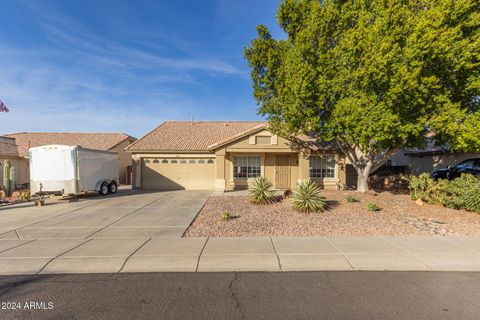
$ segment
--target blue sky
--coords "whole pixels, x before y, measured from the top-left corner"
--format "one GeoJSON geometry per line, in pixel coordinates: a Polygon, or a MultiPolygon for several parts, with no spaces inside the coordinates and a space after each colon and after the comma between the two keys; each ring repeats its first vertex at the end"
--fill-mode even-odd
{"type": "Polygon", "coordinates": [[[195,120],[258,120],[247,64],[242,55],[243,49],[256,35],[256,25],[262,23],[268,26],[275,37],[282,37],[282,32],[274,21],[279,0],[216,0],[188,1],[182,0],[158,1],[89,1],[18,1],[0,0],[0,98],[10,109],[10,113],[0,113],[0,134],[25,131],[120,131],[140,137],[164,120],[189,120],[193,116],[195,120]]]}

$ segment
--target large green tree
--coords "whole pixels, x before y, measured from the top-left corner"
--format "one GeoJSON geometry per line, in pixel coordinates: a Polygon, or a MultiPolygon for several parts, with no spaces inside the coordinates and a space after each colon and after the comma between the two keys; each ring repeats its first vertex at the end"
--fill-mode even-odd
{"type": "Polygon", "coordinates": [[[258,35],[244,51],[250,66],[255,98],[259,104],[259,113],[268,118],[274,130],[287,135],[314,134],[319,141],[333,141],[343,151],[358,173],[358,191],[368,191],[367,179],[370,173],[383,164],[391,155],[402,147],[421,146],[429,134],[434,136],[437,143],[448,146],[453,150],[480,150],[480,0],[285,0],[280,3],[277,18],[287,38],[275,40],[264,25],[257,26],[258,35]]]}

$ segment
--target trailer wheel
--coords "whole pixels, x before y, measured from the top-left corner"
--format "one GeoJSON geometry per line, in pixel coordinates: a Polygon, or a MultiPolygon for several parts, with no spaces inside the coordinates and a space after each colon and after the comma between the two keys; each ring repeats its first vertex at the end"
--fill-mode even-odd
{"type": "Polygon", "coordinates": [[[107,183],[104,182],[100,187],[100,189],[99,194],[103,196],[104,196],[108,195],[109,191],[109,187],[107,183]]]}
{"type": "Polygon", "coordinates": [[[112,181],[109,185],[109,193],[114,194],[116,193],[118,189],[117,185],[115,181],[112,181]]]}

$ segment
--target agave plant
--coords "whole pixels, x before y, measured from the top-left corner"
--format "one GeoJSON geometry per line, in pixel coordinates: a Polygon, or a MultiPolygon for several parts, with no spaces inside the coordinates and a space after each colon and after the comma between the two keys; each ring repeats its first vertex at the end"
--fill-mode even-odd
{"type": "Polygon", "coordinates": [[[311,180],[306,180],[298,184],[297,190],[293,193],[292,200],[293,207],[297,210],[303,212],[309,212],[324,211],[326,205],[325,198],[321,196],[321,190],[319,185],[315,182],[311,180]]]}
{"type": "Polygon", "coordinates": [[[249,188],[248,192],[249,194],[249,198],[252,203],[259,204],[268,204],[272,203],[276,201],[275,191],[273,189],[271,181],[265,177],[261,176],[253,179],[249,182],[249,188]]]}

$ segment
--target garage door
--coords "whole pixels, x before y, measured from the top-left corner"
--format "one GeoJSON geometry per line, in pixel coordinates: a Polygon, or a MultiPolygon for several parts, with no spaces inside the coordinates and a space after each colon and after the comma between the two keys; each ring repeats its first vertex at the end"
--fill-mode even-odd
{"type": "Polygon", "coordinates": [[[214,189],[215,183],[215,159],[199,158],[144,158],[142,162],[142,189],[172,190],[179,189],[214,189]]]}

